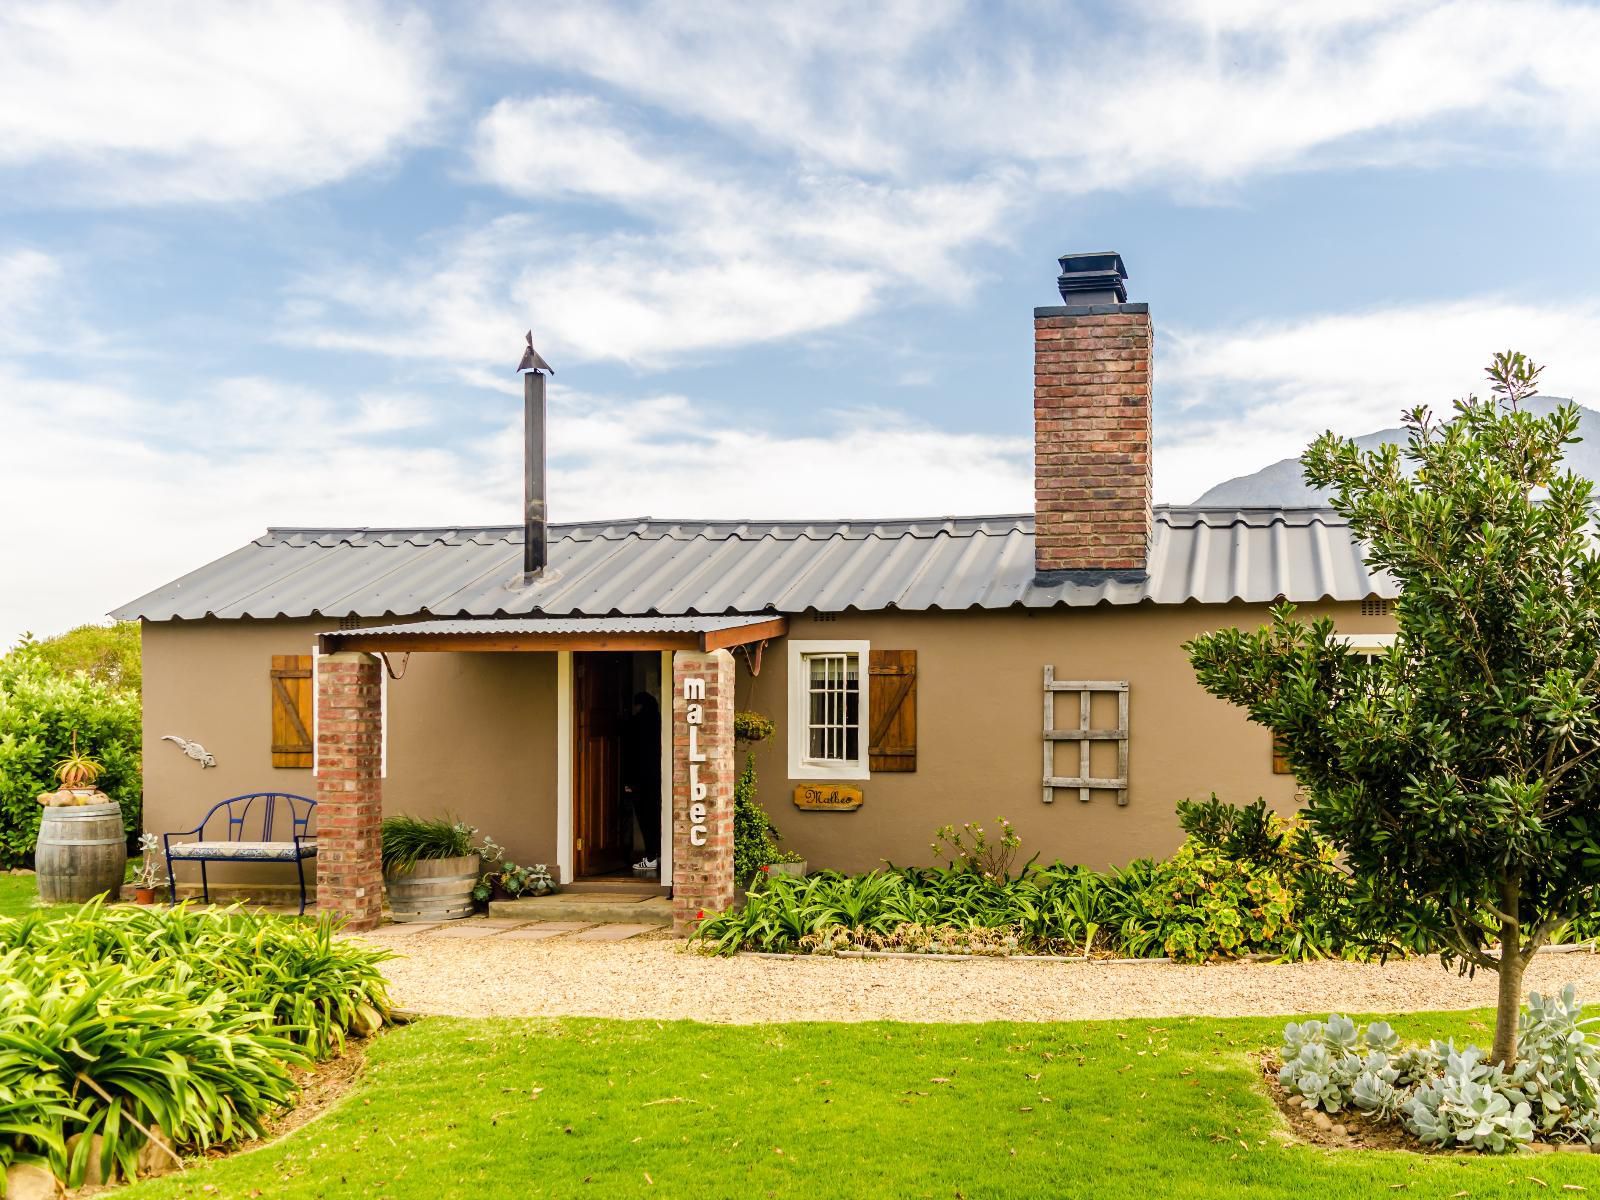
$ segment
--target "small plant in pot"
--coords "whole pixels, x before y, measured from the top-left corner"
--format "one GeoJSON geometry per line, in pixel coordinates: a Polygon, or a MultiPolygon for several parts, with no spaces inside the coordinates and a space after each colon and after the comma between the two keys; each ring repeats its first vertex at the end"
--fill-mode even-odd
{"type": "Polygon", "coordinates": [[[495,898],[514,899],[552,894],[560,890],[545,864],[523,867],[505,860],[499,870],[487,873],[481,878],[473,893],[476,900],[486,902],[495,898]]]}
{"type": "Polygon", "coordinates": [[[135,893],[135,902],[139,904],[153,904],[161,887],[163,875],[159,842],[155,834],[147,832],[140,835],[139,848],[142,856],[140,865],[135,872],[132,881],[135,893]]]}
{"type": "Polygon", "coordinates": [[[73,732],[71,752],[56,763],[53,772],[59,785],[59,791],[39,794],[38,803],[47,807],[66,807],[112,803],[109,797],[94,786],[105,771],[104,766],[92,756],[79,750],[76,732],[73,732]]]}
{"type": "Polygon", "coordinates": [[[385,818],[381,827],[382,866],[393,919],[398,922],[436,921],[466,917],[473,912],[473,894],[480,872],[482,858],[474,843],[476,828],[448,817],[432,818],[398,815],[385,818]]]}

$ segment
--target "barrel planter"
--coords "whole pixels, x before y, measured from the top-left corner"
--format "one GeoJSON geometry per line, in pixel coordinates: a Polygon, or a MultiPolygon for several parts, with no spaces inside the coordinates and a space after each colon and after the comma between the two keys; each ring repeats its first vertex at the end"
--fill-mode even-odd
{"type": "Polygon", "coordinates": [[[81,903],[110,892],[115,899],[124,881],[126,865],[126,838],[120,806],[113,802],[43,807],[35,854],[35,867],[40,897],[45,903],[81,903]]]}
{"type": "Polygon", "coordinates": [[[419,859],[409,869],[386,871],[384,875],[392,917],[395,922],[432,922],[462,918],[471,915],[475,908],[472,893],[480,873],[481,860],[479,854],[438,859],[419,859]]]}

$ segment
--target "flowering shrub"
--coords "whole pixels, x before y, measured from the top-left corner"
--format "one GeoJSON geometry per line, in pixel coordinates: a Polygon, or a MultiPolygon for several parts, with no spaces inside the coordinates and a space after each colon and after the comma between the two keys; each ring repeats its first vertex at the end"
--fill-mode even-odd
{"type": "Polygon", "coordinates": [[[937,859],[944,859],[951,870],[975,873],[991,879],[1006,880],[1010,878],[1011,866],[1022,841],[1007,818],[999,817],[997,835],[992,842],[982,826],[974,822],[968,822],[959,827],[948,824],[935,830],[935,839],[930,848],[937,859]]]}
{"type": "Polygon", "coordinates": [[[1161,935],[1161,948],[1167,956],[1186,962],[1229,957],[1276,949],[1284,932],[1295,922],[1297,905],[1294,892],[1283,874],[1224,857],[1221,853],[1201,847],[1191,841],[1184,844],[1172,858],[1161,864],[1144,900],[1143,915],[1161,935]]]}

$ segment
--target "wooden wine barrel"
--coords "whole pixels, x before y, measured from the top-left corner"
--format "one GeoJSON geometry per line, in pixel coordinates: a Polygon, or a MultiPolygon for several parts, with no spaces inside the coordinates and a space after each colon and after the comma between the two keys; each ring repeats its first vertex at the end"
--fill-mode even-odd
{"type": "Polygon", "coordinates": [[[47,903],[81,903],[108,892],[116,900],[126,873],[126,838],[120,806],[114,802],[70,806],[44,806],[34,859],[40,898],[47,903]]]}
{"type": "Polygon", "coordinates": [[[429,922],[462,918],[472,914],[474,905],[471,893],[478,880],[481,856],[470,855],[450,858],[418,860],[410,870],[403,872],[384,872],[392,919],[397,922],[429,922]]]}

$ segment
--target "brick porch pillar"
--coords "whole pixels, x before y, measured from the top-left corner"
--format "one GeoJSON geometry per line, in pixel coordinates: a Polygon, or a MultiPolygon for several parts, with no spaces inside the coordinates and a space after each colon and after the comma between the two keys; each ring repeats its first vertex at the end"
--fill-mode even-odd
{"type": "Polygon", "coordinates": [[[733,899],[733,790],[735,775],[733,722],[735,663],[727,650],[706,653],[678,652],[673,655],[672,806],[673,930],[680,935],[693,931],[700,914],[729,908],[733,899]]]}
{"type": "Polygon", "coordinates": [[[318,854],[316,860],[317,909],[344,918],[350,930],[372,929],[380,923],[383,897],[380,848],[382,724],[380,662],[369,654],[348,652],[319,656],[316,664],[318,769],[316,782],[318,854]]]}

